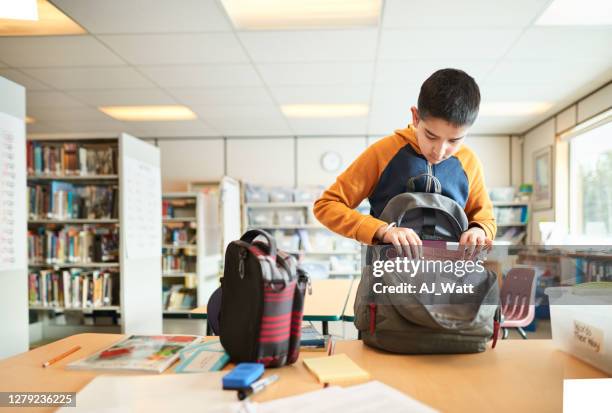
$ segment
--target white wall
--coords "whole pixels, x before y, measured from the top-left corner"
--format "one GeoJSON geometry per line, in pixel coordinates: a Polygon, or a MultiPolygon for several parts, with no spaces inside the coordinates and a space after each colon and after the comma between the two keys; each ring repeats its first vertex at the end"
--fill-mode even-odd
{"type": "MultiPolygon", "coordinates": [[[[228,138],[225,151],[222,139],[167,139],[157,141],[161,154],[161,166],[164,191],[185,191],[190,181],[217,181],[224,175],[256,184],[298,186],[321,185],[328,186],[366,147],[380,138],[357,136],[349,137],[270,138],[266,139],[248,138],[228,138]],[[342,166],[338,172],[326,172],[321,166],[321,156],[328,151],[340,153],[342,160],[342,166]]],[[[483,164],[487,186],[506,186],[520,182],[520,159],[516,155],[511,159],[510,152],[512,147],[517,152],[518,140],[505,136],[477,136],[468,138],[467,144],[476,152],[483,164]]]]}
{"type": "Polygon", "coordinates": [[[558,113],[548,120],[529,131],[524,135],[523,150],[523,181],[532,184],[534,180],[533,167],[533,157],[535,152],[547,146],[553,146],[553,205],[551,209],[539,211],[533,211],[529,241],[535,243],[540,241],[538,223],[542,221],[555,221],[567,230],[569,224],[568,220],[569,188],[569,163],[568,144],[557,139],[557,135],[598,114],[612,107],[612,82],[598,91],[580,100],[575,104],[558,113]]]}

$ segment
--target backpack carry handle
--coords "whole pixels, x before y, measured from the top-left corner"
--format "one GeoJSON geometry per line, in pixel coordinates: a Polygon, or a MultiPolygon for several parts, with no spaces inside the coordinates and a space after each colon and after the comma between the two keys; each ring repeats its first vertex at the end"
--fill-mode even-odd
{"type": "Polygon", "coordinates": [[[410,178],[407,182],[407,188],[408,192],[415,192],[415,181],[422,178],[425,178],[433,180],[434,186],[434,193],[441,194],[442,190],[440,181],[434,175],[427,173],[423,173],[410,178]]]}
{"type": "Polygon", "coordinates": [[[241,240],[250,243],[258,236],[263,236],[266,240],[268,244],[270,249],[269,254],[275,258],[277,254],[276,244],[274,238],[267,232],[261,229],[252,229],[244,233],[240,239],[241,240]]]}

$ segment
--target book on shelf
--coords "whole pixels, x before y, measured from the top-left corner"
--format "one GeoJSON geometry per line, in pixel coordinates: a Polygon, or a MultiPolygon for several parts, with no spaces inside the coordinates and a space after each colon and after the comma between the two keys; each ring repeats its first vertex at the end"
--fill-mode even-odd
{"type": "Polygon", "coordinates": [[[133,335],[92,355],[68,364],[65,368],[75,370],[116,370],[161,373],[178,359],[181,351],[185,350],[203,341],[203,336],[183,335],[133,335]]]}
{"type": "Polygon", "coordinates": [[[113,175],[117,173],[117,148],[108,144],[35,142],[29,141],[26,148],[27,173],[32,176],[43,176],[47,175],[60,176],[113,175]]]}
{"type": "Polygon", "coordinates": [[[96,262],[100,263],[111,262],[117,262],[119,258],[119,236],[117,228],[85,226],[81,227],[67,226],[59,230],[50,230],[42,227],[28,231],[28,259],[31,264],[80,264],[96,262]]]}
{"type": "Polygon", "coordinates": [[[47,185],[38,184],[28,186],[28,196],[29,218],[34,219],[113,219],[118,217],[118,189],[116,185],[77,185],[64,182],[54,181],[47,185]]]}
{"type": "Polygon", "coordinates": [[[176,284],[165,288],[162,292],[163,308],[166,310],[182,310],[191,309],[196,306],[195,290],[192,288],[187,288],[181,284],[176,284]]]}
{"type": "Polygon", "coordinates": [[[29,304],[33,306],[73,308],[94,308],[118,305],[119,301],[118,282],[119,278],[117,272],[95,270],[91,271],[84,271],[78,268],[60,271],[48,270],[41,270],[37,272],[30,272],[28,278],[29,304]]]}

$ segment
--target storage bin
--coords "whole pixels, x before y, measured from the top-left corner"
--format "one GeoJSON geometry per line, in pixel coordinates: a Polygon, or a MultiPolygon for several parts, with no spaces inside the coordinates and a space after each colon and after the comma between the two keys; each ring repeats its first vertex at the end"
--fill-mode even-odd
{"type": "Polygon", "coordinates": [[[298,188],[294,190],[294,198],[295,202],[313,202],[320,197],[323,191],[324,187],[301,187],[303,188],[298,188]]]}
{"type": "Polygon", "coordinates": [[[300,239],[297,233],[288,234],[282,231],[277,230],[273,234],[275,240],[277,245],[277,248],[283,250],[287,252],[295,252],[299,250],[300,239]]]}
{"type": "Polygon", "coordinates": [[[569,287],[549,287],[545,291],[549,298],[552,335],[553,341],[557,347],[609,374],[612,374],[612,283],[587,283],[569,287]]]}
{"type": "Polygon", "coordinates": [[[307,272],[311,280],[321,279],[325,279],[329,278],[329,262],[325,261],[320,261],[308,260],[304,261],[300,264],[302,269],[307,272]]]}
{"type": "Polygon", "coordinates": [[[254,203],[269,202],[269,195],[268,190],[263,187],[250,184],[245,184],[245,201],[248,203],[254,203]]]}
{"type": "Polygon", "coordinates": [[[280,225],[303,225],[305,222],[305,211],[300,208],[294,208],[292,209],[281,209],[277,210],[277,223],[280,225]]]}
{"type": "Polygon", "coordinates": [[[491,201],[505,202],[509,202],[513,201],[515,192],[515,187],[495,187],[490,189],[490,197],[491,201]]]}
{"type": "Polygon", "coordinates": [[[269,188],[269,194],[270,202],[293,202],[293,190],[290,188],[277,187],[275,188],[269,188]]]}
{"type": "Polygon", "coordinates": [[[309,244],[312,251],[325,252],[333,250],[334,244],[334,236],[326,230],[321,231],[319,230],[309,231],[309,244]]]}
{"type": "Polygon", "coordinates": [[[275,214],[273,210],[259,209],[253,209],[249,211],[249,226],[261,226],[266,227],[264,226],[274,225],[274,218],[275,214]]]}

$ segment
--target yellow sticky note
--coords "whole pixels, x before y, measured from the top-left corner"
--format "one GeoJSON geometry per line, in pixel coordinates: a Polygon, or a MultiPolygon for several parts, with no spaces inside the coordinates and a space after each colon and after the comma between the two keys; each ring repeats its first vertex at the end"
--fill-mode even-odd
{"type": "Polygon", "coordinates": [[[367,380],[370,378],[369,373],[361,368],[350,359],[347,355],[343,353],[327,357],[316,357],[304,359],[304,363],[309,370],[316,376],[321,383],[330,383],[346,381],[367,380]]]}

